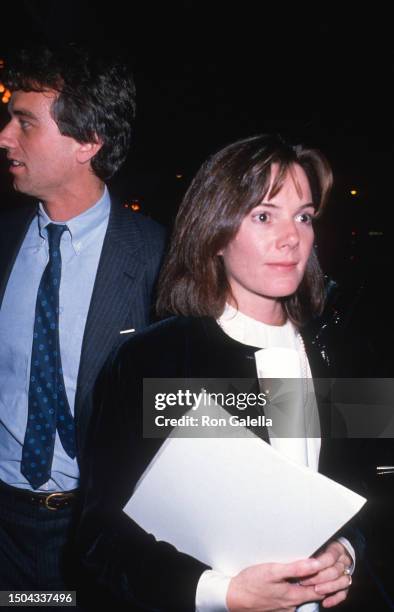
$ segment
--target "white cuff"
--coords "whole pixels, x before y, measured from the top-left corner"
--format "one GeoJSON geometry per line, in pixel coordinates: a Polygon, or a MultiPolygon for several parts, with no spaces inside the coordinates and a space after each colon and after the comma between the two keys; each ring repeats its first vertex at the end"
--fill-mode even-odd
{"type": "Polygon", "coordinates": [[[226,598],[229,585],[231,578],[219,572],[211,570],[204,571],[199,580],[196,593],[196,612],[228,612],[226,604],[226,598]]]}
{"type": "Polygon", "coordinates": [[[337,538],[338,543],[339,542],[344,546],[349,555],[352,559],[352,564],[349,569],[350,569],[350,575],[352,575],[355,569],[356,562],[356,558],[355,551],[353,547],[349,541],[345,538],[344,537],[341,537],[337,538]]]}

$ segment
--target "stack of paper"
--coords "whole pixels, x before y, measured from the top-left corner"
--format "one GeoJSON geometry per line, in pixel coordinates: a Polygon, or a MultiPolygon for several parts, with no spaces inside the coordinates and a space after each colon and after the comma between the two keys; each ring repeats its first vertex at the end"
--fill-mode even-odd
{"type": "Polygon", "coordinates": [[[167,541],[219,571],[231,576],[250,565],[266,562],[288,562],[309,557],[363,506],[366,500],[348,489],[308,468],[292,462],[259,438],[172,438],[167,439],[141,479],[135,492],[123,510],[143,528],[158,539],[167,541]]]}

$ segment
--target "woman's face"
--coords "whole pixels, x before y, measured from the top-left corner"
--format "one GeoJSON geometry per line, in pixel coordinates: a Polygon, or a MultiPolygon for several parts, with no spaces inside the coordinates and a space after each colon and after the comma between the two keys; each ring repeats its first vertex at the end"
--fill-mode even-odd
{"type": "MultiPolygon", "coordinates": [[[[278,299],[292,294],[296,291],[303,278],[308,258],[313,244],[314,234],[312,223],[314,208],[308,179],[303,169],[298,165],[294,164],[288,173],[281,189],[275,196],[269,198],[269,192],[262,202],[245,216],[236,235],[221,253],[233,296],[240,311],[256,319],[275,324],[283,323],[283,309],[278,299]]],[[[277,164],[271,166],[271,184],[278,170],[277,164]]]]}

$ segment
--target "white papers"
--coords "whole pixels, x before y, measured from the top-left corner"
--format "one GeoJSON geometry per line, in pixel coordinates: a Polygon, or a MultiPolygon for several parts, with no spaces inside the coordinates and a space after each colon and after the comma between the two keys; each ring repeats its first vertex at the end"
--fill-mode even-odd
{"type": "Polygon", "coordinates": [[[123,510],[148,532],[153,533],[157,539],[171,542],[181,551],[190,554],[217,570],[232,576],[247,566],[264,562],[287,562],[308,557],[357,512],[365,502],[364,498],[306,467],[293,463],[258,438],[168,438],[140,481],[136,491],[123,510]]]}

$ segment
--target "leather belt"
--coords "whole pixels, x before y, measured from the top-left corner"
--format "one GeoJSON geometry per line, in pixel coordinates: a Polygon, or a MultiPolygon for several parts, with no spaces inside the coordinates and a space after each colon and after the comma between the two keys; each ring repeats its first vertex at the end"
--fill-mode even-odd
{"type": "Polygon", "coordinates": [[[50,510],[54,510],[55,511],[71,505],[76,497],[76,491],[70,491],[68,492],[54,492],[47,494],[42,494],[32,493],[30,496],[33,502],[39,505],[41,505],[50,510]]]}
{"type": "Polygon", "coordinates": [[[49,510],[56,511],[71,506],[76,499],[78,491],[77,489],[69,491],[63,492],[40,493],[36,493],[32,491],[11,486],[3,482],[1,484],[1,491],[6,493],[7,496],[11,496],[17,500],[28,502],[44,507],[49,510]]]}

